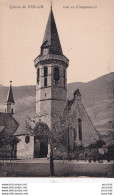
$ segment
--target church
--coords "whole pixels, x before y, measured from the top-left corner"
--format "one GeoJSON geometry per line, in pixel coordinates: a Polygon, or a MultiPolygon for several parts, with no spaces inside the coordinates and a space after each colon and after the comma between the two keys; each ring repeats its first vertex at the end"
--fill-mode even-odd
{"type": "MultiPolygon", "coordinates": [[[[19,159],[30,158],[42,158],[50,156],[50,148],[51,138],[59,135],[64,136],[66,148],[72,152],[76,150],[76,147],[81,146],[86,147],[95,142],[99,139],[99,135],[86,111],[81,101],[81,94],[78,88],[74,92],[72,100],[68,101],[67,98],[67,69],[69,65],[69,61],[66,56],[64,56],[61,45],[53,13],[52,6],[51,8],[42,44],[40,49],[40,53],[34,61],[34,65],[36,69],[36,110],[33,110],[28,113],[19,114],[15,113],[15,106],[16,106],[13,95],[13,91],[11,81],[7,99],[4,106],[4,113],[0,113],[0,135],[1,137],[9,135],[15,136],[19,141],[15,144],[15,158],[19,159]],[[61,133],[63,128],[65,130],[61,133]]],[[[59,151],[57,143],[55,149],[59,151]]],[[[60,137],[60,141],[62,140],[60,137]]]]}

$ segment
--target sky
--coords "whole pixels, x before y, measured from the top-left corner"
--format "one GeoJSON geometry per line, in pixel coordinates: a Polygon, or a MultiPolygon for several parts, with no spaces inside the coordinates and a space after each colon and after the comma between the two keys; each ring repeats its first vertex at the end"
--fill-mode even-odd
{"type": "MultiPolygon", "coordinates": [[[[62,48],[64,54],[69,60],[69,66],[67,70],[67,83],[78,82],[87,82],[114,71],[114,0],[60,0],[53,0],[53,11],[59,35],[62,48]],[[84,6],[91,6],[91,8],[84,8],[84,6]]],[[[36,71],[34,65],[34,60],[40,53],[40,47],[42,43],[43,38],[50,10],[50,0],[0,0],[0,69],[0,84],[7,86],[9,85],[9,81],[12,80],[14,86],[29,85],[35,85],[36,81],[36,71]],[[31,8],[34,4],[37,8],[31,8]],[[22,8],[24,6],[27,8],[22,8]]]]}

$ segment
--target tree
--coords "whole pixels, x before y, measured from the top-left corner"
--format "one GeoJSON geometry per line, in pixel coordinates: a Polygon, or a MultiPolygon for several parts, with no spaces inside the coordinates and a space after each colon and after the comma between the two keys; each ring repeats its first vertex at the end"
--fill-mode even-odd
{"type": "Polygon", "coordinates": [[[15,157],[16,148],[17,142],[18,144],[20,140],[15,136],[11,136],[9,139],[9,143],[12,147],[13,155],[13,161],[15,157]]]}
{"type": "Polygon", "coordinates": [[[102,140],[97,140],[96,142],[90,145],[89,144],[89,148],[100,148],[104,145],[106,145],[106,143],[102,140]]]}
{"type": "Polygon", "coordinates": [[[12,157],[12,151],[13,153],[13,160],[15,157],[15,147],[16,145],[19,141],[20,140],[13,135],[12,136],[8,136],[4,134],[4,135],[0,137],[0,148],[3,154],[3,162],[4,164],[4,160],[7,155],[7,154],[5,153],[10,151],[10,161],[12,157]]]}

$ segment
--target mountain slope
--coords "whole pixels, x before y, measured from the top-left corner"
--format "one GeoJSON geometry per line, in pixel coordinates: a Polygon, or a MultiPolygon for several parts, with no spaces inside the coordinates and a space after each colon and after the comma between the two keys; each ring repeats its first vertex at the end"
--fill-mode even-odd
{"type": "MultiPolygon", "coordinates": [[[[114,113],[114,85],[114,74],[112,71],[112,73],[105,75],[87,83],[85,83],[77,82],[68,84],[68,89],[67,96],[68,100],[73,98],[73,93],[78,87],[82,95],[82,102],[86,109],[94,124],[96,128],[100,131],[103,129],[113,129],[114,113]]],[[[35,108],[35,86],[31,85],[32,86],[27,86],[13,87],[14,98],[16,103],[16,113],[18,113],[26,111],[32,108],[35,108]]],[[[5,100],[6,100],[8,89],[8,87],[0,86],[0,111],[3,111],[3,105],[5,100]]]]}

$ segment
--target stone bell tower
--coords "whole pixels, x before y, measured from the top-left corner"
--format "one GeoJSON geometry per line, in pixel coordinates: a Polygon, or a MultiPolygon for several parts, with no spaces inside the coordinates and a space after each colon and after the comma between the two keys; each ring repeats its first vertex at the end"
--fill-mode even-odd
{"type": "Polygon", "coordinates": [[[54,17],[52,7],[51,5],[51,8],[46,28],[43,40],[41,47],[40,55],[34,60],[34,64],[36,69],[37,74],[36,89],[36,112],[42,121],[46,123],[47,123],[50,129],[53,122],[54,115],[58,115],[62,112],[64,108],[66,103],[67,93],[67,73],[66,71],[69,64],[69,60],[64,56],[62,50],[58,34],[54,17]]]}

